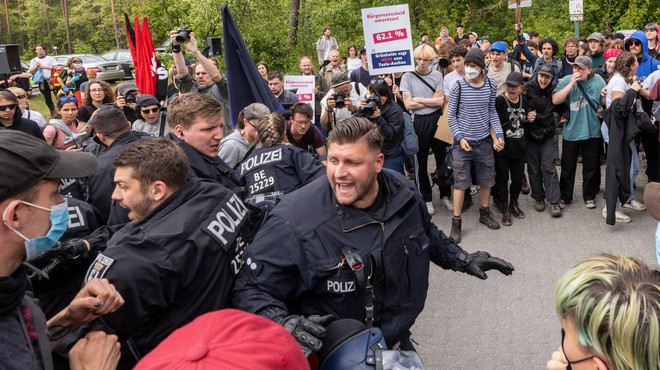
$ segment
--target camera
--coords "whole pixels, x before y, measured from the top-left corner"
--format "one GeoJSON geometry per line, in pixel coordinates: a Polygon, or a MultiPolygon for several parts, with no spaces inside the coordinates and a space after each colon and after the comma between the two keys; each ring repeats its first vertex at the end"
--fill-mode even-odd
{"type": "Polygon", "coordinates": [[[369,117],[373,115],[376,109],[380,108],[380,99],[376,94],[372,93],[366,96],[366,104],[362,109],[363,112],[365,116],[369,117]]]}
{"type": "Polygon", "coordinates": [[[134,95],[129,94],[124,97],[125,101],[126,104],[135,103],[136,103],[136,96],[134,95]]]}
{"type": "Polygon", "coordinates": [[[450,64],[450,60],[448,58],[444,57],[440,57],[438,61],[440,67],[444,69],[448,68],[450,64]]]}
{"type": "Polygon", "coordinates": [[[332,95],[332,96],[335,101],[335,106],[337,109],[341,109],[345,108],[345,94],[342,92],[337,92],[332,95]]]}
{"type": "Polygon", "coordinates": [[[188,41],[190,34],[193,30],[189,27],[186,26],[182,27],[177,30],[177,34],[175,38],[178,43],[183,43],[187,41],[188,41]]]}

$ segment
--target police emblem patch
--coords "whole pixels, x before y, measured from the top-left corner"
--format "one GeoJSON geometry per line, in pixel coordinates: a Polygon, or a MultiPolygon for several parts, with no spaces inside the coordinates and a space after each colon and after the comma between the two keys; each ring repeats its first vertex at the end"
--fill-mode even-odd
{"type": "Polygon", "coordinates": [[[104,254],[99,254],[94,262],[90,265],[84,282],[88,282],[93,279],[96,278],[102,279],[105,275],[107,271],[114,262],[114,259],[103,255],[104,254]]]}

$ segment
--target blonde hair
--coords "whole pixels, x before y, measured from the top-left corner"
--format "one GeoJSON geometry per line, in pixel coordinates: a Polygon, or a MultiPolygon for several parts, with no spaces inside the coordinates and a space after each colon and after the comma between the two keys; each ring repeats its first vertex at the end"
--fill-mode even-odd
{"type": "Polygon", "coordinates": [[[280,114],[272,113],[260,119],[257,128],[257,132],[259,140],[264,147],[270,147],[277,144],[285,143],[285,139],[286,122],[280,114]]]}
{"type": "Polygon", "coordinates": [[[433,60],[436,56],[434,49],[430,46],[426,44],[423,44],[414,49],[414,57],[415,59],[420,58],[427,60],[433,60]]]}

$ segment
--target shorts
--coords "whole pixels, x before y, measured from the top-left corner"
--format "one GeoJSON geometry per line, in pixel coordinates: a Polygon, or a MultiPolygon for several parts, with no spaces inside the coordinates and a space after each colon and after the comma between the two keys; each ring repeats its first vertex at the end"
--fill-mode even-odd
{"type": "Polygon", "coordinates": [[[494,150],[491,137],[476,141],[467,141],[472,148],[471,152],[463,151],[457,142],[452,148],[453,162],[454,189],[466,190],[473,185],[477,185],[487,188],[494,186],[495,182],[494,150]],[[476,179],[472,179],[472,174],[471,169],[473,166],[476,179]]]}

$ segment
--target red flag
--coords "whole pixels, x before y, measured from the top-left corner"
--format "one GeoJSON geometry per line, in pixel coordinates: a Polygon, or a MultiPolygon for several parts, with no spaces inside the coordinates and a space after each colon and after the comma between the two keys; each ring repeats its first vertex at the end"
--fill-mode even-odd
{"type": "Polygon", "coordinates": [[[136,80],[136,84],[142,94],[146,94],[155,95],[155,89],[157,76],[156,71],[157,61],[154,47],[147,19],[143,17],[142,27],[140,27],[138,17],[134,17],[135,27],[136,45],[135,43],[136,54],[133,60],[135,68],[136,80]]]}

